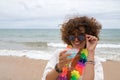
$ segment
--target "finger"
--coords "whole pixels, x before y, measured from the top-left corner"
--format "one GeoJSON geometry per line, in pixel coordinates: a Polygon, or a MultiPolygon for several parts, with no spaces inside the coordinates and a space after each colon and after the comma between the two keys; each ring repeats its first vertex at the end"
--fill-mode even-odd
{"type": "Polygon", "coordinates": [[[86,39],[89,40],[97,40],[97,37],[90,35],[86,34],[86,39]]]}
{"type": "Polygon", "coordinates": [[[96,41],[98,39],[96,37],[92,37],[92,40],[96,41]]]}
{"type": "Polygon", "coordinates": [[[86,34],[86,41],[89,41],[91,39],[90,35],[86,34]]]}
{"type": "Polygon", "coordinates": [[[67,59],[67,63],[69,64],[72,60],[73,59],[67,59]]]}
{"type": "Polygon", "coordinates": [[[86,34],[85,36],[87,40],[88,39],[89,39],[91,35],[86,34]]]}
{"type": "Polygon", "coordinates": [[[59,63],[62,64],[66,61],[64,60],[60,60],[59,63]]]}
{"type": "Polygon", "coordinates": [[[61,56],[67,52],[67,50],[62,50],[64,51],[61,51],[59,56],[61,56]]]}
{"type": "Polygon", "coordinates": [[[67,54],[63,54],[63,55],[59,57],[59,61],[68,59],[68,56],[72,55],[68,53],[67,54]]]}
{"type": "Polygon", "coordinates": [[[72,54],[67,53],[66,55],[67,50],[63,50],[65,51],[61,51],[59,57],[59,61],[62,60],[66,59],[68,55],[69,56],[72,54]]]}
{"type": "Polygon", "coordinates": [[[72,54],[66,53],[68,54],[63,53],[65,54],[61,54],[63,55],[59,57],[59,60],[63,60],[67,58],[67,57],[71,55],[72,54]]]}
{"type": "Polygon", "coordinates": [[[86,38],[91,37],[93,35],[86,34],[86,36],[85,34],[86,38]]]}
{"type": "Polygon", "coordinates": [[[70,63],[72,60],[73,59],[68,59],[67,57],[67,59],[59,61],[59,65],[60,67],[64,67],[65,65],[70,63]]]}
{"type": "Polygon", "coordinates": [[[93,36],[91,36],[90,40],[93,41],[97,41],[99,39],[97,37],[93,36]]]}
{"type": "Polygon", "coordinates": [[[66,60],[61,60],[59,63],[62,65],[68,64],[73,60],[71,59],[64,59],[66,60]]]}
{"type": "Polygon", "coordinates": [[[67,64],[67,59],[62,59],[64,60],[60,60],[59,63],[60,65],[64,65],[67,64]]]}

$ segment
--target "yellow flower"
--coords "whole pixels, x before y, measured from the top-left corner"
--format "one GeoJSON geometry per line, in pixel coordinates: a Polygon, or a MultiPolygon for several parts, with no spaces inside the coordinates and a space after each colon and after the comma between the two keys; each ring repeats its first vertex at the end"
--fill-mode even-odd
{"type": "Polygon", "coordinates": [[[88,55],[88,50],[86,49],[82,49],[81,53],[84,53],[87,57],[88,55]]]}
{"type": "Polygon", "coordinates": [[[79,71],[73,70],[71,73],[72,78],[73,77],[76,77],[76,79],[79,79],[80,77],[79,71]]]}

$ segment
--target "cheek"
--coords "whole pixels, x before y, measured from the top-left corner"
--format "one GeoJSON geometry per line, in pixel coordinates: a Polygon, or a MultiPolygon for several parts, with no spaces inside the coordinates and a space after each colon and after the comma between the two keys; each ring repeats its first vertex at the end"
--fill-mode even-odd
{"type": "Polygon", "coordinates": [[[84,48],[86,47],[86,42],[85,41],[80,45],[84,48]]]}
{"type": "Polygon", "coordinates": [[[74,45],[74,44],[71,40],[71,44],[74,45]]]}
{"type": "Polygon", "coordinates": [[[81,42],[80,46],[81,45],[83,47],[85,47],[86,43],[85,41],[81,42]]]}

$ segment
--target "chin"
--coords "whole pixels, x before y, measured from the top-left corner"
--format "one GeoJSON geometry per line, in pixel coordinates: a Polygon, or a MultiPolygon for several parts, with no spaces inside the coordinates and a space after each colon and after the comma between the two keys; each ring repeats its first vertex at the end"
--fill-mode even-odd
{"type": "Polygon", "coordinates": [[[81,49],[81,46],[79,45],[74,45],[75,48],[81,49]]]}
{"type": "Polygon", "coordinates": [[[82,45],[75,45],[74,44],[75,48],[79,49],[83,49],[85,47],[82,45]]]}

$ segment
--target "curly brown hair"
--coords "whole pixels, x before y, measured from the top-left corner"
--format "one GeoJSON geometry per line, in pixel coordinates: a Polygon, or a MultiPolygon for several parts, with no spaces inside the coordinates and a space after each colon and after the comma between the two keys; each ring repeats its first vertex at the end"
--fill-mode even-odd
{"type": "Polygon", "coordinates": [[[85,34],[87,34],[95,36],[99,39],[99,35],[98,37],[101,27],[102,29],[102,25],[97,21],[96,20],[96,19],[92,17],[92,18],[85,16],[78,16],[73,18],[72,18],[68,20],[68,21],[63,23],[61,29],[60,28],[62,35],[63,36],[61,36],[64,43],[69,44],[67,45],[71,45],[71,43],[68,38],[74,30],[79,29],[82,25],[85,29],[85,34]]]}

